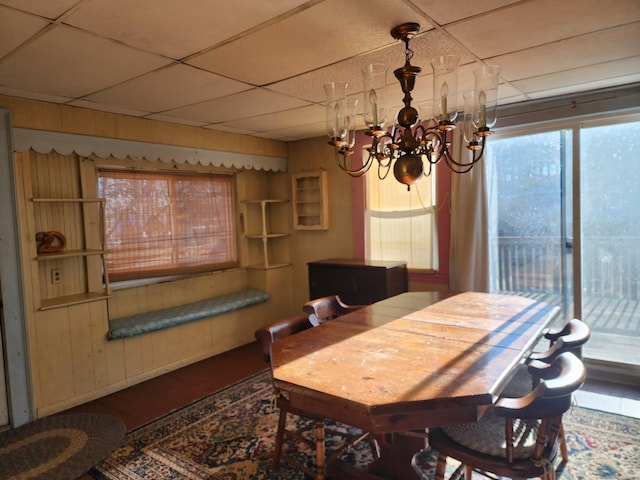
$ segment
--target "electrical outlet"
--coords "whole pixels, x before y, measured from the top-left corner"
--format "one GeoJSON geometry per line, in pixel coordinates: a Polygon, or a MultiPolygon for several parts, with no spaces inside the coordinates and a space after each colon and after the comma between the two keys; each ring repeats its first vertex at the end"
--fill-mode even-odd
{"type": "Polygon", "coordinates": [[[51,272],[51,280],[52,284],[58,284],[62,283],[62,269],[52,269],[51,272]]]}

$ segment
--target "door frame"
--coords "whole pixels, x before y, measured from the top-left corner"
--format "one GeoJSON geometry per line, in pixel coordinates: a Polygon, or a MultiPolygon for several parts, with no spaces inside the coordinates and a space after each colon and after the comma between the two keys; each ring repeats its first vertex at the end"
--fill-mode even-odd
{"type": "Polygon", "coordinates": [[[0,216],[0,272],[1,296],[3,303],[4,364],[6,369],[5,373],[8,390],[8,402],[9,424],[15,428],[34,419],[28,355],[22,270],[20,263],[21,258],[17,212],[16,180],[11,137],[11,122],[9,110],[0,109],[0,208],[7,213],[0,216]]]}

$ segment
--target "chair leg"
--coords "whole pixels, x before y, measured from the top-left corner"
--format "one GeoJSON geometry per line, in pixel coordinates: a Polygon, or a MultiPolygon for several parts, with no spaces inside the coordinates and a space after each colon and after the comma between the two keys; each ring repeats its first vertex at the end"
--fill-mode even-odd
{"type": "Polygon", "coordinates": [[[367,441],[369,444],[371,448],[374,460],[378,460],[380,457],[380,445],[376,437],[372,434],[367,437],[367,441]]]}
{"type": "Polygon", "coordinates": [[[316,460],[316,480],[324,480],[325,476],[325,449],[324,426],[324,420],[317,420],[315,423],[315,428],[316,460]]]}
{"type": "Polygon", "coordinates": [[[556,480],[556,475],[555,470],[554,468],[550,468],[548,472],[544,475],[543,474],[542,480],[556,480]]]}
{"type": "Polygon", "coordinates": [[[472,480],[473,472],[473,468],[467,465],[465,465],[464,468],[464,479],[467,480],[472,480]]]}
{"type": "Polygon", "coordinates": [[[280,411],[276,436],[275,449],[273,459],[273,467],[276,471],[279,467],[279,464],[282,451],[285,425],[287,413],[285,410],[281,409],[280,411]]]}
{"type": "Polygon", "coordinates": [[[561,422],[559,429],[560,450],[561,454],[562,460],[564,463],[568,462],[568,452],[565,435],[562,423],[561,422]]]}
{"type": "Polygon", "coordinates": [[[445,455],[439,454],[438,456],[438,460],[436,469],[436,473],[435,480],[444,480],[445,473],[446,471],[446,461],[447,457],[445,455]]]}

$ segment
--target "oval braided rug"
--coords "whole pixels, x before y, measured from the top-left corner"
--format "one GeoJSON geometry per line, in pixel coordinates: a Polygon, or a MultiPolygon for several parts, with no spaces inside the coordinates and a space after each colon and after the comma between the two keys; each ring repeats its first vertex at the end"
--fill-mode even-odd
{"type": "Polygon", "coordinates": [[[126,429],[121,420],[107,415],[85,413],[75,414],[56,415],[40,419],[15,429],[0,433],[0,480],[75,480],[106,457],[122,442],[126,429]]]}

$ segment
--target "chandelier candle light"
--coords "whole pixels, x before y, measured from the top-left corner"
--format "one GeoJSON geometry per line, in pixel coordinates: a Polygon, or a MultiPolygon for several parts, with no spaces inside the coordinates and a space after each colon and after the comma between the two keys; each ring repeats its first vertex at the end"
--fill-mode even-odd
{"type": "Polygon", "coordinates": [[[330,138],[329,144],[334,146],[338,166],[349,175],[356,177],[366,174],[373,164],[377,162],[379,179],[385,179],[392,166],[395,178],[409,188],[424,175],[430,175],[432,167],[442,159],[454,173],[468,173],[484,154],[485,140],[496,120],[498,78],[500,71],[499,66],[484,66],[474,71],[475,83],[473,92],[465,93],[464,124],[463,134],[469,151],[467,160],[461,157],[455,160],[451,150],[453,134],[458,116],[457,101],[457,77],[460,58],[455,55],[446,55],[431,60],[433,72],[433,110],[431,118],[420,119],[419,113],[411,104],[416,78],[423,69],[410,63],[414,53],[409,47],[409,41],[419,33],[420,25],[416,23],[406,23],[391,29],[391,37],[405,42],[405,65],[393,71],[404,94],[403,100],[404,106],[397,114],[396,123],[389,132],[387,124],[386,81],[387,65],[372,64],[363,69],[364,91],[364,121],[368,128],[365,134],[371,137],[371,146],[367,149],[368,155],[360,167],[351,167],[351,159],[355,142],[355,120],[357,101],[347,97],[347,83],[330,83],[325,85],[327,104],[327,132],[330,138]],[[428,167],[425,171],[425,161],[428,167]]]}

